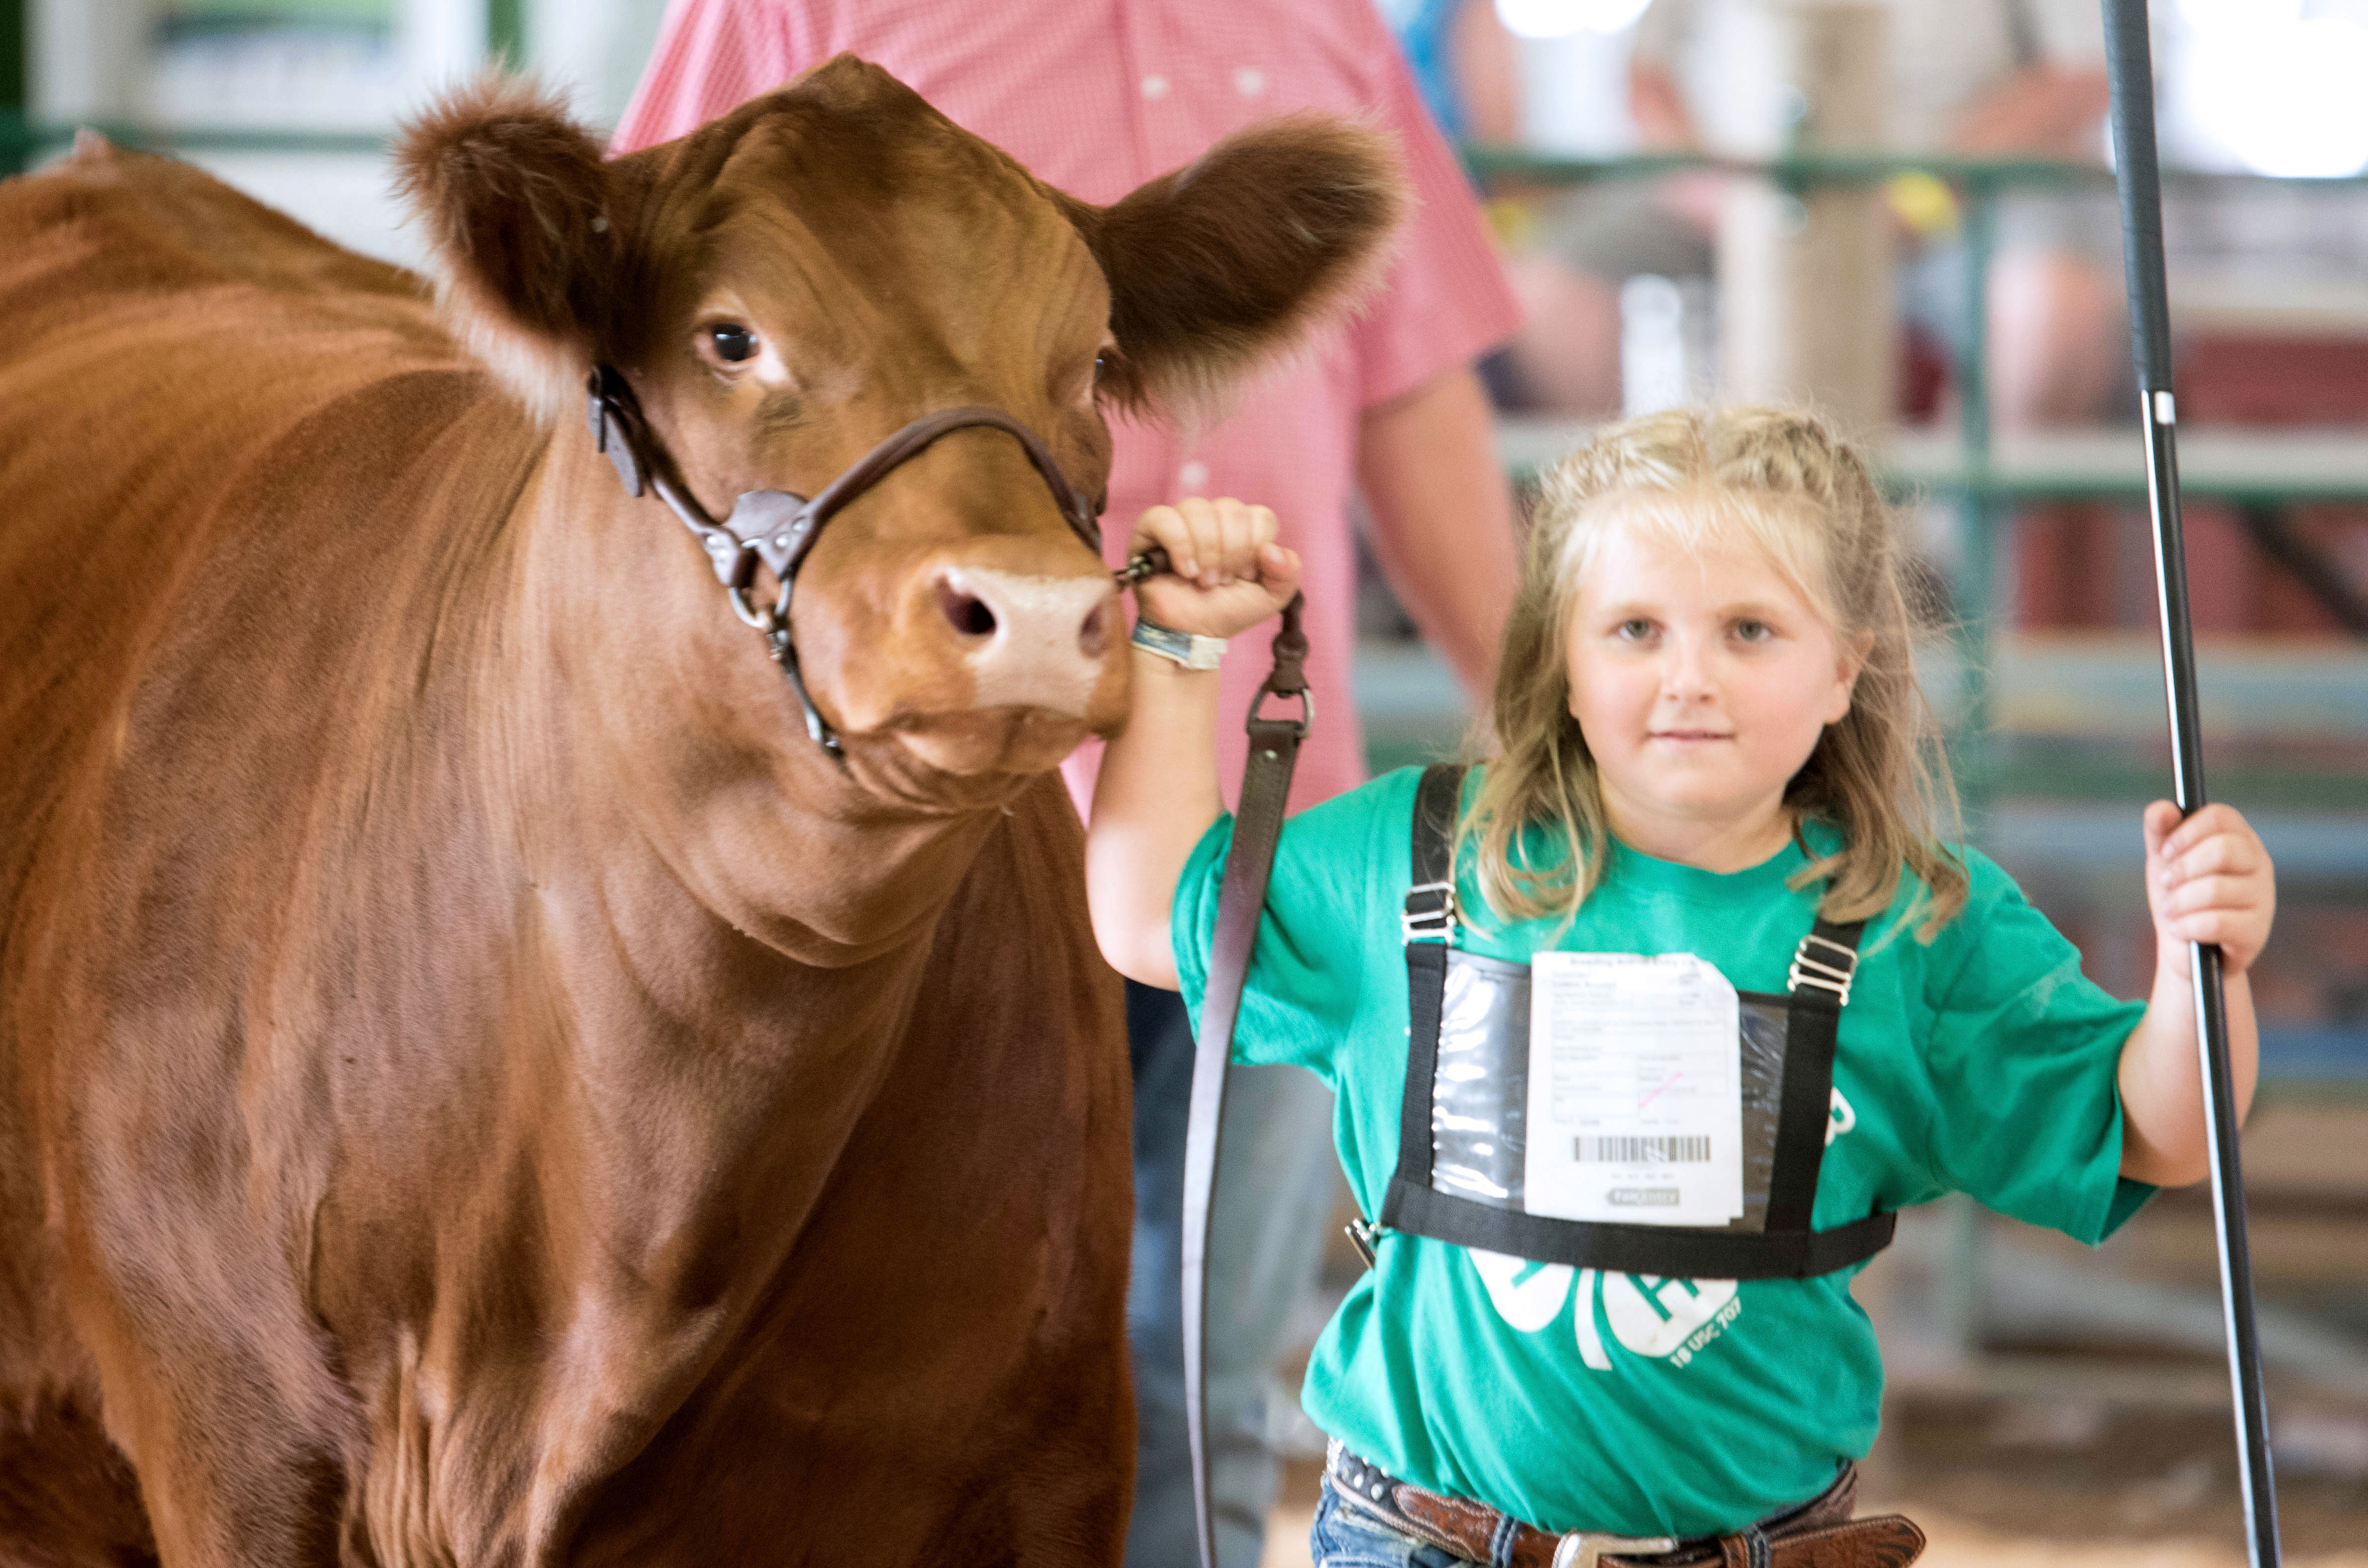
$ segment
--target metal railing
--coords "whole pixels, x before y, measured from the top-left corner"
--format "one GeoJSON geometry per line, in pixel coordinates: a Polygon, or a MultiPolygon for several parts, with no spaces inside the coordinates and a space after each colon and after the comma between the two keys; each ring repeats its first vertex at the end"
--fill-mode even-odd
{"type": "MultiPolygon", "coordinates": [[[[1954,498],[1962,528],[1957,569],[1950,585],[1964,672],[1956,753],[1971,818],[1977,827],[1998,780],[1988,687],[1998,610],[1993,599],[2010,510],[2020,501],[2142,497],[2145,492],[2138,433],[2133,421],[2123,464],[2083,451],[2084,461],[2066,463],[2066,443],[2036,437],[2004,463],[1995,431],[1987,373],[1990,265],[1998,249],[1998,206],[2009,193],[2022,190],[2112,192],[2113,174],[2100,165],[2053,160],[1843,152],[1804,153],[1759,161],[1691,153],[1650,153],[1608,158],[1565,157],[1505,147],[1470,146],[1463,153],[1466,167],[1484,189],[1570,187],[1656,179],[1701,171],[1759,179],[1794,193],[1823,186],[1875,186],[1907,176],[1935,177],[1952,188],[1961,213],[1956,237],[1966,254],[1952,370],[1956,398],[1954,450],[1945,451],[1921,433],[1896,441],[1881,475],[1897,498],[1933,494],[1954,498]]],[[[2294,540],[2277,525],[2278,509],[2296,501],[2368,503],[2368,433],[2355,459],[2319,441],[2298,467],[2213,461],[2204,450],[2182,467],[2182,487],[2191,494],[2237,502],[2263,552],[2284,566],[2294,540]]],[[[2168,187],[2196,196],[2283,187],[2323,197],[2368,193],[2368,176],[2332,179],[2289,179],[2248,175],[2166,172],[2168,187]]],[[[2320,597],[2358,603],[2359,592],[2341,580],[2329,580],[2320,597]]]]}
{"type": "Polygon", "coordinates": [[[124,148],[174,154],[188,153],[268,153],[351,155],[383,153],[390,144],[388,136],[369,132],[314,131],[228,127],[170,127],[124,120],[94,120],[67,124],[35,120],[19,113],[0,112],[0,175],[18,173],[71,145],[78,131],[87,126],[124,148]]]}

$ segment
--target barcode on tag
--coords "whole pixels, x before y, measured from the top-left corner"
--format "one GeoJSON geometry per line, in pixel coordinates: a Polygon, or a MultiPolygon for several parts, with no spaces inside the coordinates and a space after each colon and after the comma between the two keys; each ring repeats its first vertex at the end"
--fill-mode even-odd
{"type": "Polygon", "coordinates": [[[1580,1136],[1575,1139],[1575,1161],[1583,1164],[1664,1165],[1708,1163],[1712,1157],[1710,1136],[1580,1136]]]}

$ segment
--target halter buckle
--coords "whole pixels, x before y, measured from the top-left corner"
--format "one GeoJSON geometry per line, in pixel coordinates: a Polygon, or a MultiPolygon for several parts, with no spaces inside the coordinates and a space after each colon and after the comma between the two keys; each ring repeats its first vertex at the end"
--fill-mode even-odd
{"type": "Polygon", "coordinates": [[[1450,948],[1456,946],[1457,914],[1453,882],[1439,881],[1414,885],[1406,893],[1401,918],[1403,939],[1407,946],[1420,940],[1438,939],[1450,948]]]}
{"type": "Polygon", "coordinates": [[[1796,992],[1805,985],[1828,991],[1836,996],[1838,1006],[1847,1006],[1858,960],[1855,949],[1812,933],[1803,937],[1788,972],[1788,990],[1796,992]],[[1812,955],[1812,944],[1839,959],[1838,963],[1812,955]]]}
{"type": "MultiPolygon", "coordinates": [[[[737,605],[754,581],[754,568],[757,560],[756,551],[718,530],[702,536],[699,541],[718,578],[737,605]]],[[[741,618],[747,621],[748,614],[744,610],[741,618]]]]}
{"type": "Polygon", "coordinates": [[[785,581],[794,575],[817,526],[809,499],[794,493],[776,489],[742,493],[723,526],[728,533],[761,559],[766,567],[785,581]]]}

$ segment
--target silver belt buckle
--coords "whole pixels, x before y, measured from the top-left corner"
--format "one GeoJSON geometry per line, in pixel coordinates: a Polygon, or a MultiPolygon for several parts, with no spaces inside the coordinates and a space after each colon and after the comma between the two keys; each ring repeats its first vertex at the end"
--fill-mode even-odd
{"type": "Polygon", "coordinates": [[[1606,1534],[1582,1531],[1566,1534],[1558,1540],[1552,1562],[1552,1568],[1598,1568],[1600,1559],[1606,1555],[1651,1555],[1673,1551],[1678,1544],[1673,1538],[1625,1538],[1606,1534]]]}

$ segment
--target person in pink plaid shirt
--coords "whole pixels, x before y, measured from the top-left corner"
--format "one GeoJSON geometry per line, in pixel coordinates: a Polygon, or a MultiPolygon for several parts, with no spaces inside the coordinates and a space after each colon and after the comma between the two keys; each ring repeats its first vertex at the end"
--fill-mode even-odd
{"type": "MultiPolygon", "coordinates": [[[[1304,563],[1310,678],[1326,703],[1300,760],[1291,807],[1299,810],[1363,781],[1362,741],[1351,688],[1356,585],[1349,501],[1362,490],[1377,557],[1418,627],[1474,697],[1484,694],[1515,574],[1510,499],[1494,455],[1488,406],[1474,362],[1520,325],[1476,205],[1372,0],[677,0],[611,147],[619,153],[675,138],[843,51],[880,63],[965,128],[1003,148],[1050,185],[1106,204],[1258,119],[1303,109],[1344,114],[1394,131],[1417,199],[1397,255],[1373,301],[1346,329],[1243,388],[1224,422],[1201,431],[1114,416],[1108,539],[1118,551],[1141,511],[1190,495],[1235,495],[1272,508],[1304,563]]],[[[1212,1266],[1211,1406],[1223,1564],[1255,1565],[1278,1468],[1263,1439],[1266,1382],[1296,1302],[1312,1284],[1331,1201],[1328,1096],[1306,1074],[1238,1067],[1228,1110],[1212,1266]]],[[[1135,1077],[1136,1237],[1130,1309],[1140,1423],[1138,1491],[1127,1552],[1133,1568],[1183,1568],[1196,1558],[1184,1442],[1178,1282],[1182,1136],[1192,1053],[1190,1024],[1177,995],[1129,983],[1128,1019],[1135,1077]]],[[[1220,766],[1237,778],[1246,744],[1238,723],[1265,669],[1262,628],[1224,665],[1220,766]]],[[[1072,792],[1087,801],[1099,748],[1089,744],[1066,765],[1072,792]]]]}

